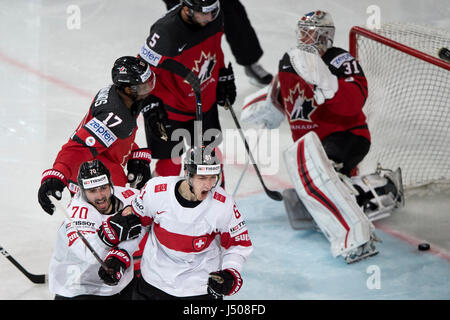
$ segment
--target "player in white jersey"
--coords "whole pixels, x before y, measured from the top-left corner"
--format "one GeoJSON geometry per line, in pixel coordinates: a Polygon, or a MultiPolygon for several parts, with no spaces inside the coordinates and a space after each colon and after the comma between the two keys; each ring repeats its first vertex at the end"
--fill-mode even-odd
{"type": "Polygon", "coordinates": [[[134,216],[122,216],[121,211],[128,205],[139,191],[136,189],[112,186],[110,171],[98,160],[84,162],[80,167],[78,177],[80,189],[74,197],[67,209],[70,219],[66,218],[59,229],[54,253],[51,259],[49,269],[49,290],[55,295],[55,299],[84,299],[131,298],[130,294],[124,297],[124,293],[131,290],[124,290],[133,279],[133,265],[131,255],[138,243],[138,238],[141,228],[139,219],[134,216]],[[110,270],[110,274],[106,273],[92,253],[78,236],[77,230],[81,233],[110,270]],[[119,240],[123,240],[118,247],[119,240]]]}
{"type": "Polygon", "coordinates": [[[213,151],[189,149],[185,163],[185,177],[156,177],[150,180],[133,201],[130,212],[140,217],[142,226],[151,228],[150,235],[143,252],[141,267],[142,277],[137,280],[132,299],[142,300],[147,299],[155,300],[182,299],[220,299],[224,296],[235,294],[241,287],[243,282],[240,273],[244,263],[253,250],[245,222],[233,199],[224,189],[217,185],[221,172],[221,165],[213,151]]]}

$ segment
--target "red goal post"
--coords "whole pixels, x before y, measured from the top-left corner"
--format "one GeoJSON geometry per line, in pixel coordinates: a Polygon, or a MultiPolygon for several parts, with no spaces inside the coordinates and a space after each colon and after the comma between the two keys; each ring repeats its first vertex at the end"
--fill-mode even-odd
{"type": "Polygon", "coordinates": [[[350,53],[358,60],[368,80],[369,95],[364,108],[372,138],[372,145],[368,154],[359,166],[360,173],[369,173],[374,171],[378,162],[384,167],[395,169],[401,166],[406,190],[448,188],[450,183],[450,63],[438,57],[438,50],[443,47],[450,48],[450,32],[441,29],[411,24],[393,23],[384,25],[379,29],[371,30],[356,26],[351,29],[349,36],[350,53]]]}

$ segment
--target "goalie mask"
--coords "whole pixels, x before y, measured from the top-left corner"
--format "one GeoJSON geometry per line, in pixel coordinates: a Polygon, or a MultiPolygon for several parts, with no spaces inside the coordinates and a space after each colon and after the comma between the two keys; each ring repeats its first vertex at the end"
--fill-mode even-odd
{"type": "Polygon", "coordinates": [[[333,44],[335,28],[331,15],[329,13],[318,10],[306,14],[298,21],[296,33],[297,35],[297,47],[302,50],[310,51],[309,49],[312,47],[318,50],[322,54],[326,52],[333,44]]]}
{"type": "Polygon", "coordinates": [[[215,187],[220,179],[221,171],[221,165],[219,159],[215,156],[215,151],[205,147],[199,148],[193,147],[188,150],[185,160],[184,168],[187,172],[186,179],[188,183],[192,188],[191,178],[195,175],[216,175],[217,177],[215,185],[212,187],[215,187]]]}

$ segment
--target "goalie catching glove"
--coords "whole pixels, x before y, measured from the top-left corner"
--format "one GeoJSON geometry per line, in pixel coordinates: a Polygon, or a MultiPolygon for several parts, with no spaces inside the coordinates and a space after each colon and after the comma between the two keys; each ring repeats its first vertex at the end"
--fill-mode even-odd
{"type": "Polygon", "coordinates": [[[227,269],[223,270],[210,273],[210,276],[208,280],[208,293],[218,298],[225,296],[229,296],[234,294],[238,292],[242,286],[243,281],[240,274],[237,270],[233,269],[227,269]]]}
{"type": "Polygon", "coordinates": [[[126,216],[122,216],[122,213],[125,208],[115,214],[104,221],[99,229],[98,234],[99,238],[109,247],[113,247],[117,245],[122,241],[133,239],[139,236],[141,229],[141,224],[140,219],[136,215],[132,214],[126,216]]]}
{"type": "Polygon", "coordinates": [[[338,89],[338,81],[337,76],[333,75],[322,59],[318,52],[313,53],[297,48],[293,48],[288,53],[292,66],[299,76],[307,83],[313,85],[314,97],[316,104],[319,105],[323,104],[325,100],[333,98],[338,89]]]}
{"type": "Polygon", "coordinates": [[[283,109],[278,99],[279,93],[279,88],[278,77],[275,75],[270,85],[263,88],[252,94],[247,96],[244,100],[244,105],[242,109],[240,120],[246,123],[258,125],[262,125],[268,129],[274,129],[280,126],[285,117],[283,109]]]}
{"type": "Polygon", "coordinates": [[[125,271],[131,264],[131,258],[127,251],[119,248],[111,249],[105,259],[105,265],[109,268],[110,274],[102,267],[99,268],[98,274],[105,284],[112,286],[117,285],[122,277],[125,271]]]}

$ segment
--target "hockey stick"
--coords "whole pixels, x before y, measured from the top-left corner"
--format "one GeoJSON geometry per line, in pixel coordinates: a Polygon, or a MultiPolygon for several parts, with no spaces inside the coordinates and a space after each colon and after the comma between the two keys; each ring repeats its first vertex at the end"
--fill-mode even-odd
{"type": "Polygon", "coordinates": [[[202,114],[201,91],[201,84],[199,78],[188,68],[179,62],[171,59],[167,59],[162,62],[158,67],[171,72],[181,77],[189,83],[192,88],[195,95],[196,101],[196,116],[194,128],[195,128],[196,132],[194,135],[194,145],[198,147],[203,147],[203,141],[202,137],[203,133],[202,124],[202,114]]]}
{"type": "Polygon", "coordinates": [[[54,199],[56,200],[51,202],[54,204],[56,209],[64,213],[64,215],[69,221],[71,225],[74,229],[79,237],[93,255],[95,258],[103,268],[108,274],[112,274],[113,270],[109,268],[99,256],[94,249],[83,235],[78,229],[72,221],[71,218],[67,212],[67,210],[65,210],[57,199],[54,199]]]}
{"type": "Polygon", "coordinates": [[[245,145],[246,150],[249,156],[253,166],[266,194],[272,199],[278,201],[282,201],[283,197],[280,192],[273,190],[269,190],[266,186],[263,180],[262,176],[254,159],[246,139],[243,133],[242,129],[234,111],[230,103],[227,98],[225,105],[225,108],[230,110],[233,119],[242,139],[245,145]]]}
{"type": "Polygon", "coordinates": [[[32,282],[38,284],[42,284],[47,282],[48,278],[46,274],[42,274],[36,275],[29,272],[19,263],[2,247],[0,245],[0,253],[4,256],[17,268],[32,282]]]}
{"type": "MultiPolygon", "coordinates": [[[[234,198],[245,174],[248,168],[250,160],[249,161],[249,157],[248,156],[244,168],[239,178],[234,191],[232,195],[233,199],[234,198]]],[[[257,140],[254,148],[256,148],[259,142],[260,137],[259,132],[260,129],[258,129],[257,138],[257,140]]]]}

